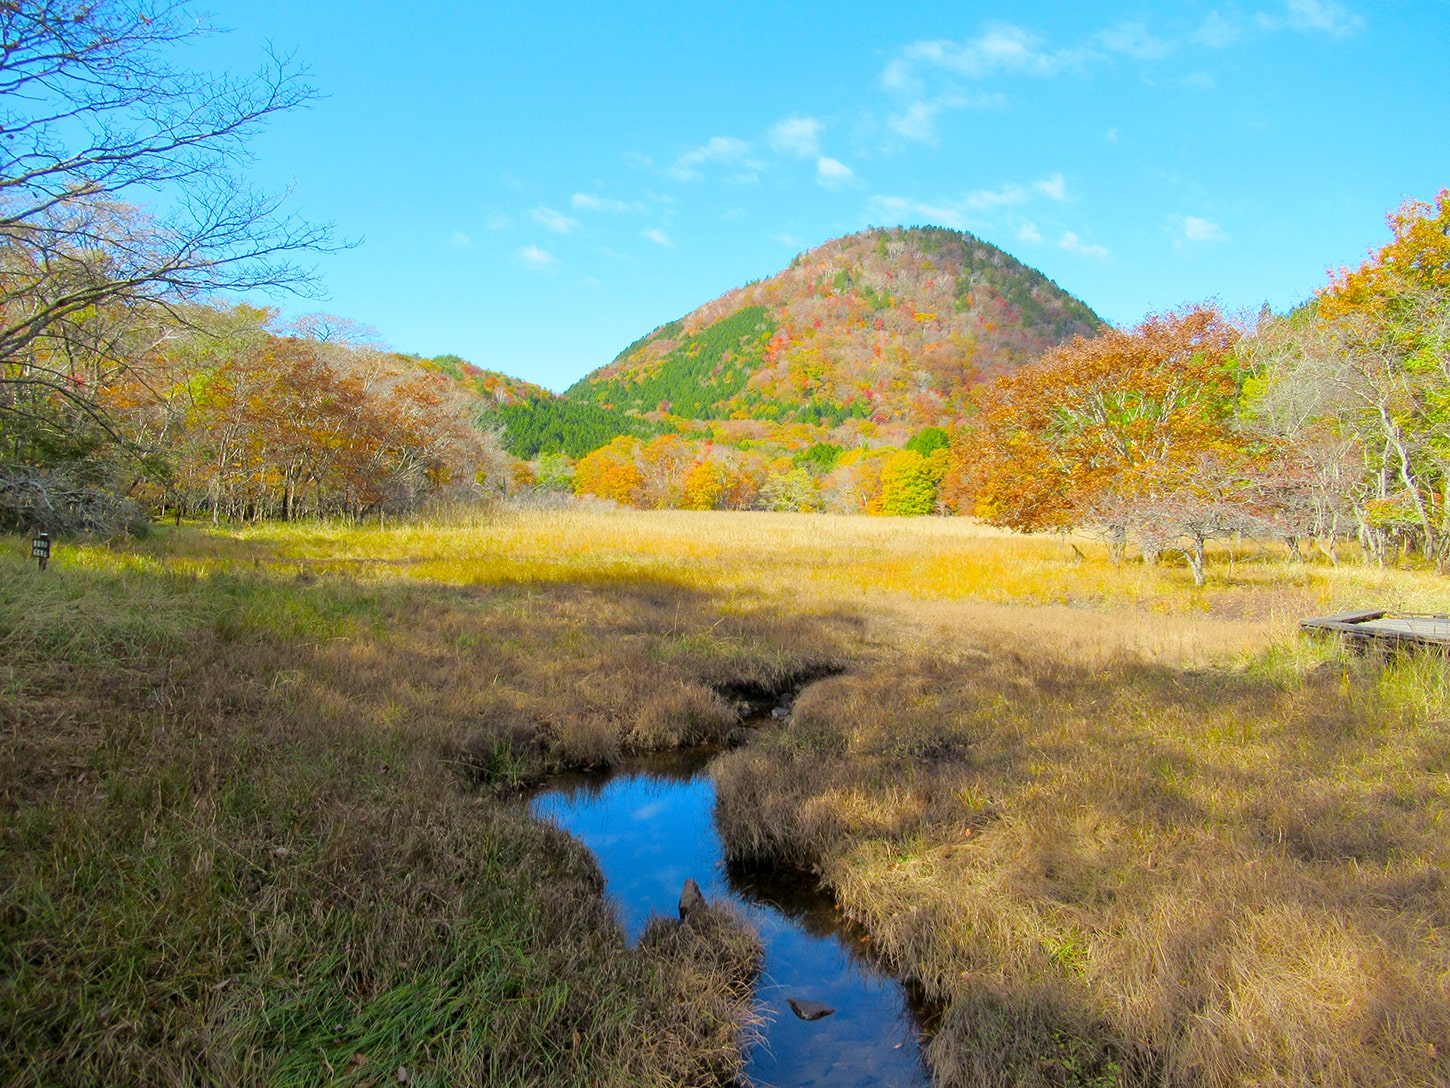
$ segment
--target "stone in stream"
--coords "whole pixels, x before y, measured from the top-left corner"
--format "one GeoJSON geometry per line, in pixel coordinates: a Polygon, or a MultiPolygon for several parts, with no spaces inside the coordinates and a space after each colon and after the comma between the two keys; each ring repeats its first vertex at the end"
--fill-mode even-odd
{"type": "Polygon", "coordinates": [[[707,903],[696,881],[692,878],[686,878],[678,904],[679,916],[682,920],[688,921],[695,912],[706,908],[707,903]]]}
{"type": "Polygon", "coordinates": [[[797,1017],[806,1021],[813,1021],[821,1019],[834,1013],[836,1010],[832,1007],[821,1002],[807,999],[787,998],[788,1003],[797,1017]]]}

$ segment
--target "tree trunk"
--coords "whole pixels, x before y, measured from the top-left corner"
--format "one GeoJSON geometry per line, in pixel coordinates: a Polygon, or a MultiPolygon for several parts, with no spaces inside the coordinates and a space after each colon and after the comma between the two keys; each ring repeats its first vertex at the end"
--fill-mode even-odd
{"type": "Polygon", "coordinates": [[[1197,587],[1202,587],[1205,583],[1204,571],[1205,557],[1205,543],[1202,537],[1195,537],[1190,548],[1185,551],[1197,587]]]}

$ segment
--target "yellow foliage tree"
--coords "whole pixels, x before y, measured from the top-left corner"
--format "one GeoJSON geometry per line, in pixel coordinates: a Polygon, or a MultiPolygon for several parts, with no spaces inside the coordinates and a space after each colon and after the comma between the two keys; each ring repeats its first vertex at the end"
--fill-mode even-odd
{"type": "Polygon", "coordinates": [[[698,510],[709,510],[718,508],[725,493],[725,474],[715,461],[703,460],[695,463],[686,476],[683,487],[681,506],[685,509],[698,510]]]}
{"type": "Polygon", "coordinates": [[[619,436],[609,443],[580,459],[575,468],[574,489],[576,494],[591,495],[615,501],[623,505],[638,505],[644,486],[644,477],[635,461],[640,445],[639,440],[631,436],[619,436]]]}

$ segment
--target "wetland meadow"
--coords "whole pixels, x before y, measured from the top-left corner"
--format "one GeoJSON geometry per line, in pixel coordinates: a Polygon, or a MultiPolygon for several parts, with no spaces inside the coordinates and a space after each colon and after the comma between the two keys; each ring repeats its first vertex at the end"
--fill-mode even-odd
{"type": "Polygon", "coordinates": [[[160,527],[133,543],[60,542],[43,574],[18,536],[0,540],[0,1084],[717,1085],[749,1077],[751,1047],[778,1015],[748,898],[687,926],[665,905],[641,927],[610,891],[606,864],[526,796],[566,774],[602,774],[658,752],[717,751],[706,772],[725,870],[691,875],[710,891],[743,871],[808,884],[930,1016],[906,1036],[932,1085],[1433,1085],[1450,1077],[1449,717],[1443,657],[1358,655],[1299,633],[1298,619],[1363,606],[1443,612],[1442,577],[1357,563],[1295,562],[1265,543],[1226,544],[1211,552],[1202,588],[1182,564],[1117,560],[1091,539],[1017,535],[958,519],[629,511],[566,506],[367,528],[324,524],[160,527]],[[743,720],[783,699],[786,713],[743,720]]]}

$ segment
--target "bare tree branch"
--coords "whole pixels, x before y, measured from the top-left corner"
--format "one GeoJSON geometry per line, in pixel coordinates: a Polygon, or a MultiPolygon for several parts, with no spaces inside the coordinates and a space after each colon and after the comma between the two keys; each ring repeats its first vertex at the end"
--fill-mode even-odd
{"type": "MultiPolygon", "coordinates": [[[[274,117],[307,104],[316,95],[293,58],[269,53],[258,71],[244,75],[186,71],[169,60],[177,46],[215,31],[179,0],[0,0],[0,389],[0,437],[22,409],[33,414],[48,396],[63,413],[96,392],[70,383],[55,359],[73,359],[79,339],[74,331],[104,309],[135,313],[159,306],[171,312],[189,299],[262,289],[311,293],[317,284],[306,255],[335,248],[330,225],[306,222],[286,212],[284,194],[261,192],[246,179],[250,140],[274,117]],[[29,385],[30,398],[16,397],[16,388],[29,385]]],[[[115,433],[94,401],[81,414],[106,433],[115,433]]]]}

